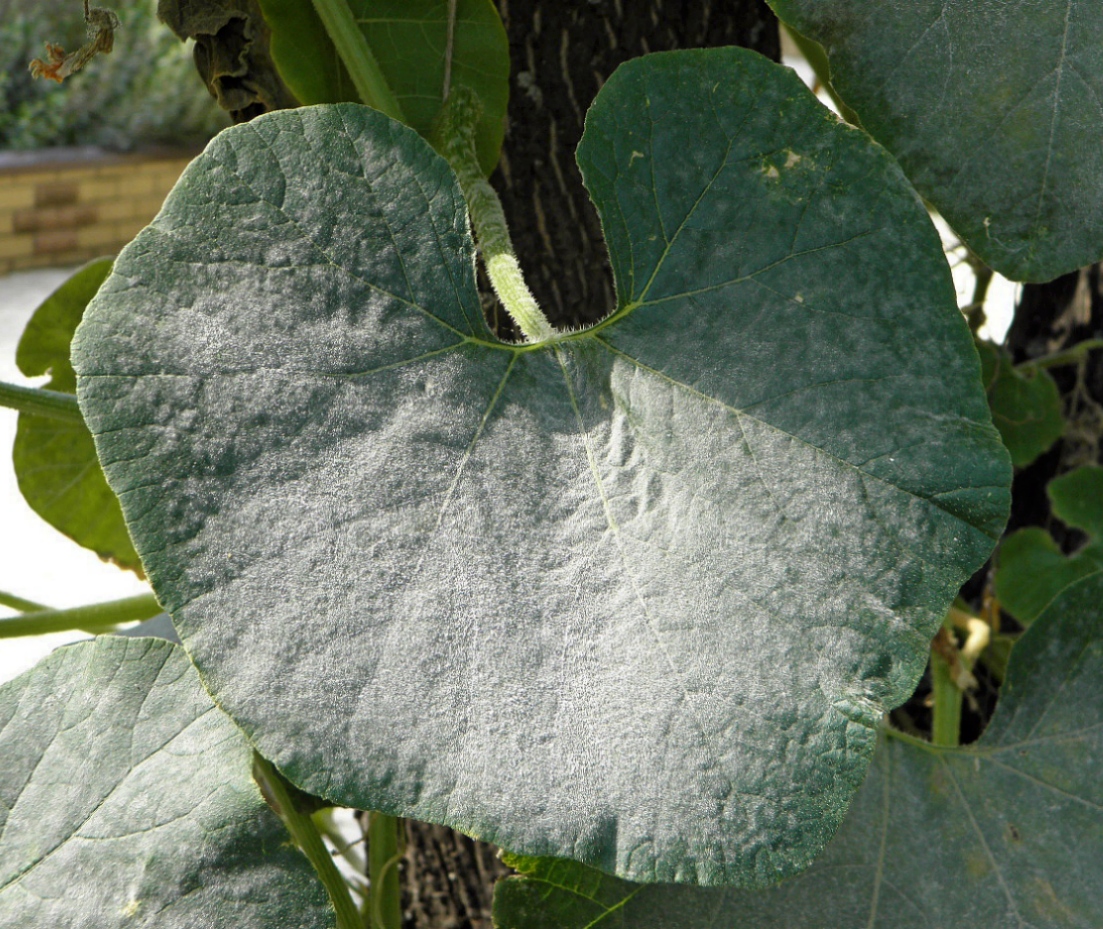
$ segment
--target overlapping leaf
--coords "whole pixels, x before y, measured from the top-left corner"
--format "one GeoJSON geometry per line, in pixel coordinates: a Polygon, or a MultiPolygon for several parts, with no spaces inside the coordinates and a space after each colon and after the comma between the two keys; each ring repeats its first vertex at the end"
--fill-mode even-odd
{"type": "MultiPolygon", "coordinates": [[[[509,48],[505,31],[492,0],[457,0],[449,49],[449,0],[349,0],[350,8],[358,20],[368,44],[403,111],[409,126],[428,137],[444,100],[445,83],[464,85],[477,93],[481,108],[475,139],[480,162],[488,176],[499,161],[509,89],[509,48]]],[[[312,5],[301,0],[259,0],[272,34],[272,54],[281,75],[303,104],[351,102],[359,101],[353,84],[312,5]]]]}
{"type": "Polygon", "coordinates": [[[655,55],[619,69],[592,108],[579,160],[604,222],[620,297],[618,312],[596,328],[535,346],[495,342],[481,316],[464,205],[450,169],[411,131],[366,108],[345,105],[271,114],[223,134],[187,172],[157,220],[125,251],[76,337],[81,402],[153,583],[213,693],[265,752],[304,790],[349,804],[451,825],[523,852],[569,856],[636,879],[762,885],[804,866],[829,839],[866,771],[882,709],[908,697],[924,664],[928,641],[959,584],[986,558],[1006,514],[1009,465],[989,418],[974,353],[933,227],[891,158],[822,108],[791,72],[741,49],[655,55]]]}
{"type": "MultiPolygon", "coordinates": [[[[141,566],[132,544],[115,494],[110,490],[98,462],[92,438],[84,424],[25,414],[20,414],[12,458],[20,489],[29,506],[52,526],[101,557],[140,573],[141,566]]],[[[70,341],[87,305],[111,270],[111,259],[100,259],[81,268],[44,301],[33,314],[19,342],[16,358],[19,369],[29,377],[49,374],[48,389],[74,394],[77,380],[70,363],[70,341]]]]}
{"type": "Polygon", "coordinates": [[[1061,590],[1079,579],[1103,569],[1103,466],[1083,466],[1050,482],[1046,489],[1054,515],[1072,528],[1083,530],[1088,537],[1085,543],[1069,556],[1065,555],[1048,531],[1039,527],[1029,527],[1010,534],[1000,545],[994,584],[1002,607],[1024,624],[1032,622],[1061,590]]]}
{"type": "Polygon", "coordinates": [[[163,641],[106,636],[57,651],[27,673],[0,688],[0,925],[3,929],[151,927],[158,929],[322,929],[333,924],[332,910],[306,858],[288,845],[288,836],[251,779],[252,750],[232,722],[213,705],[182,649],[163,641]]]}
{"type": "Polygon", "coordinates": [[[1060,395],[1056,383],[1044,368],[1020,372],[1015,368],[1008,353],[990,342],[978,340],[977,344],[982,366],[982,376],[994,421],[1016,467],[1025,467],[1050,448],[1062,434],[1065,426],[1060,395]]]}
{"type": "Polygon", "coordinates": [[[978,744],[961,749],[941,749],[913,740],[883,739],[868,778],[835,840],[807,872],[773,890],[750,892],[629,884],[572,862],[507,857],[523,876],[498,883],[493,916],[497,929],[713,929],[812,929],[865,926],[875,929],[923,929],[966,926],[1028,926],[1032,929],[1092,929],[1103,924],[1103,784],[1097,774],[1103,753],[1103,572],[1066,589],[1014,648],[1004,694],[991,725],[978,744]]]}
{"type": "Polygon", "coordinates": [[[933,203],[976,253],[998,271],[1015,280],[1043,281],[1099,260],[1103,253],[1103,119],[1103,5],[1079,0],[1023,0],[1019,2],[982,3],[965,0],[769,0],[783,21],[827,48],[833,85],[870,133],[896,155],[918,190],[933,203]]]}

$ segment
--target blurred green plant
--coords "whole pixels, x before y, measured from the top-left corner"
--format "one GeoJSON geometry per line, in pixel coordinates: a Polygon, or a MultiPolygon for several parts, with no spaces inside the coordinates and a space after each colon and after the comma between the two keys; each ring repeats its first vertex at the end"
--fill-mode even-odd
{"type": "Polygon", "coordinates": [[[98,56],[94,65],[61,84],[34,79],[27,66],[31,59],[42,55],[47,41],[74,49],[86,40],[82,8],[77,0],[10,0],[0,5],[0,148],[13,150],[72,145],[93,145],[124,151],[151,145],[201,145],[230,122],[195,79],[190,47],[177,41],[156,19],[155,0],[132,0],[114,5],[121,22],[112,54],[98,56]]]}

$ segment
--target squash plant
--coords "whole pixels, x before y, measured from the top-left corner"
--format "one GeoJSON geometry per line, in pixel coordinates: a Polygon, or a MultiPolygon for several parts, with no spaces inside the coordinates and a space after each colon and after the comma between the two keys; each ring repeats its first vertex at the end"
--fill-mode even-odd
{"type": "MultiPolygon", "coordinates": [[[[962,684],[992,630],[955,595],[992,554],[1008,514],[1010,474],[1053,443],[1061,421],[1043,364],[1024,372],[984,345],[984,371],[921,193],[939,207],[978,255],[1019,279],[1044,279],[1102,256],[1103,236],[1078,210],[1103,195],[1091,171],[1103,122],[1070,88],[1103,82],[1086,6],[1038,2],[1045,43],[1001,19],[983,24],[1000,48],[977,53],[989,73],[1005,67],[1026,98],[991,80],[959,87],[951,67],[936,121],[905,90],[981,16],[959,5],[777,1],[778,15],[825,49],[835,87],[865,128],[841,122],[786,69],[739,48],[658,53],[622,65],[592,102],[577,160],[604,227],[618,298],[605,320],[577,332],[554,329],[526,287],[488,174],[498,158],[509,56],[490,0],[318,0],[309,6],[260,0],[276,69],[301,103],[226,129],[186,171],[158,216],[113,262],[87,267],[38,310],[19,349],[28,374],[51,371],[51,388],[0,387],[2,402],[22,411],[17,466],[27,498],[55,501],[63,463],[90,478],[110,520],[94,537],[71,508],[38,508],[79,542],[127,565],[134,551],[157,596],[81,610],[44,611],[6,595],[25,615],[0,621],[0,634],[107,626],[167,609],[183,646],[106,635],[59,651],[0,693],[0,925],[398,927],[394,816],[441,823],[502,846],[520,876],[501,882],[494,910],[498,927],[927,925],[1094,926],[1103,921],[1103,797],[1091,773],[1100,753],[1101,576],[1094,563],[1049,593],[1006,668],[1005,698],[977,745],[957,747],[962,684]],[[319,836],[319,807],[372,809],[372,885],[360,910],[319,836]],[[963,649],[946,630],[932,659],[933,745],[885,721],[917,688],[936,632],[955,621],[971,631],[963,649]],[[956,192],[980,132],[1023,185],[1011,196],[981,179],[956,192]],[[521,338],[501,339],[486,321],[476,283],[477,256],[521,338]],[[1020,118],[1025,99],[1048,119],[1020,118]]],[[[1066,512],[1103,507],[1089,480],[1066,512]]]]}

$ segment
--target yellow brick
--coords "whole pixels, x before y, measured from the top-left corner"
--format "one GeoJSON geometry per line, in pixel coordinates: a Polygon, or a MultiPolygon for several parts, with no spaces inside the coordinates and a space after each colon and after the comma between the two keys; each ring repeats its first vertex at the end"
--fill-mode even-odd
{"type": "Polygon", "coordinates": [[[140,172],[136,172],[122,182],[120,188],[122,195],[137,199],[145,197],[155,191],[154,177],[147,169],[140,172]]]}
{"type": "Polygon", "coordinates": [[[116,222],[113,226],[116,233],[117,238],[120,243],[126,243],[133,239],[148,223],[148,221],[136,220],[116,222]]]}
{"type": "Polygon", "coordinates": [[[34,249],[34,239],[30,236],[13,236],[0,237],[0,258],[15,258],[32,255],[34,249]]]}
{"type": "Polygon", "coordinates": [[[92,203],[100,201],[112,201],[121,195],[120,181],[116,179],[99,178],[101,179],[84,181],[80,185],[80,203],[92,203]]]}
{"type": "Polygon", "coordinates": [[[24,173],[17,175],[19,183],[33,189],[37,184],[54,182],[63,179],[63,172],[56,170],[51,171],[30,173],[24,173]]]}
{"type": "Polygon", "coordinates": [[[171,189],[177,182],[183,170],[183,166],[171,166],[173,167],[159,169],[153,176],[155,186],[159,189],[171,189]]]}
{"type": "Polygon", "coordinates": [[[30,207],[34,204],[35,189],[33,185],[25,185],[20,178],[14,184],[10,181],[0,186],[0,209],[5,211],[30,207]]]}
{"type": "Polygon", "coordinates": [[[139,200],[135,201],[135,214],[148,217],[151,220],[161,209],[164,203],[165,195],[154,193],[139,200]]]}
{"type": "Polygon", "coordinates": [[[77,243],[80,248],[100,248],[109,250],[119,247],[122,243],[114,224],[104,223],[82,228],[77,231],[77,243]]]}
{"type": "Polygon", "coordinates": [[[118,197],[112,200],[104,201],[96,205],[98,216],[101,222],[109,222],[134,218],[139,213],[139,204],[133,199],[126,197],[118,197]]]}

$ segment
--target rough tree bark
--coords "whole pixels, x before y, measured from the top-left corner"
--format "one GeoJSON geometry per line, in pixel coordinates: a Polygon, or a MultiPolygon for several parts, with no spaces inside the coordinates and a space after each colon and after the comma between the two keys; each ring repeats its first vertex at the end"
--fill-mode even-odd
{"type": "MultiPolygon", "coordinates": [[[[585,111],[603,82],[621,62],[653,51],[742,44],[777,60],[781,53],[776,20],[763,0],[496,0],[511,43],[511,94],[503,156],[492,182],[501,196],[519,259],[531,288],[554,326],[578,326],[598,320],[614,307],[613,285],[598,218],[582,185],[573,154],[582,133],[585,111]]],[[[404,929],[491,929],[490,908],[494,880],[507,872],[492,848],[441,827],[409,823],[403,873],[404,929]]],[[[510,335],[491,297],[487,313],[497,320],[501,334],[510,335]]]]}

